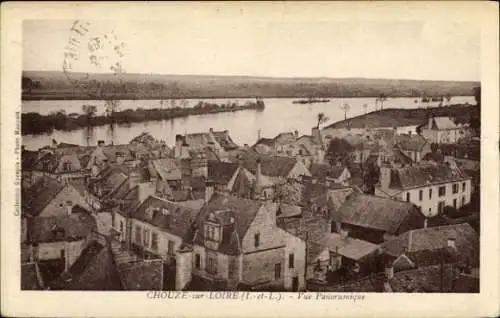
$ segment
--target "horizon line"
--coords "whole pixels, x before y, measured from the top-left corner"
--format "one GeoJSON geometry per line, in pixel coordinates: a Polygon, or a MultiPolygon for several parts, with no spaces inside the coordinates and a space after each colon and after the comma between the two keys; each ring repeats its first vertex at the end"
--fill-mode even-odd
{"type": "MultiPolygon", "coordinates": [[[[283,79],[355,79],[384,80],[392,80],[415,81],[442,82],[464,82],[462,83],[472,82],[481,84],[481,80],[457,80],[435,79],[427,79],[405,78],[392,78],[370,77],[351,76],[347,77],[339,77],[317,76],[275,76],[253,75],[239,75],[217,74],[173,74],[155,73],[147,72],[149,73],[133,72],[125,72],[122,74],[129,75],[139,75],[162,76],[189,76],[212,77],[233,77],[256,78],[283,79]]],[[[85,72],[73,72],[68,72],[66,73],[79,74],[85,74],[108,75],[117,75],[113,73],[85,72]]],[[[64,71],[58,70],[22,70],[22,72],[43,72],[64,73],[64,71]]]]}

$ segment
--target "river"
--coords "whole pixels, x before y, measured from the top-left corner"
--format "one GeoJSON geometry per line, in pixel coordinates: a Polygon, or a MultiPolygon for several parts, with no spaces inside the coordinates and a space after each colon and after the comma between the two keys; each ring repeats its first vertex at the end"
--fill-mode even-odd
{"type": "MultiPolygon", "coordinates": [[[[229,130],[234,141],[239,144],[254,144],[259,136],[272,138],[281,132],[297,130],[301,134],[310,134],[311,128],[316,125],[316,117],[318,113],[322,112],[330,119],[326,124],[344,120],[344,114],[340,106],[346,104],[350,106],[347,116],[352,117],[375,110],[375,98],[332,98],[328,103],[305,104],[292,104],[293,98],[269,98],[264,100],[266,108],[262,111],[250,110],[192,116],[161,121],[156,121],[119,125],[112,129],[108,126],[101,126],[90,129],[81,129],[70,131],[54,131],[48,134],[30,135],[24,135],[22,142],[26,149],[36,149],[50,144],[53,138],[59,142],[63,142],[84,145],[95,145],[98,140],[103,140],[107,143],[124,144],[143,132],[148,132],[156,138],[164,140],[170,145],[174,144],[176,134],[200,132],[207,132],[211,127],[215,130],[229,130]]],[[[43,101],[22,101],[22,113],[35,112],[42,114],[64,110],[66,114],[81,113],[83,104],[95,104],[101,114],[104,110],[104,101],[58,100],[45,100],[43,101]]],[[[437,106],[438,102],[423,103],[415,102],[416,98],[388,98],[384,103],[384,108],[412,108],[432,106],[437,106]]],[[[160,100],[122,100],[118,109],[160,108],[160,100]]],[[[459,104],[468,103],[472,105],[476,104],[473,96],[458,96],[451,99],[450,104],[459,104]]],[[[249,99],[203,99],[207,102],[235,102],[242,104],[249,99]]],[[[199,99],[182,102],[176,105],[184,107],[190,107],[197,103],[199,99]]],[[[163,107],[169,107],[169,102],[163,107]]]]}

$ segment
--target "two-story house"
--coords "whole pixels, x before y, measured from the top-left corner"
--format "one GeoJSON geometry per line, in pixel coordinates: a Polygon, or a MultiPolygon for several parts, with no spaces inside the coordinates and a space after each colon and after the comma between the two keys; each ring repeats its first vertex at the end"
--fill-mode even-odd
{"type": "Polygon", "coordinates": [[[267,208],[265,202],[249,200],[228,195],[214,194],[210,200],[202,209],[198,215],[191,237],[185,241],[184,248],[179,251],[177,258],[177,289],[190,289],[189,282],[197,277],[202,277],[225,289],[248,289],[252,290],[265,289],[292,290],[296,291],[304,288],[305,254],[305,242],[277,227],[276,222],[276,212],[267,208]]]}
{"type": "Polygon", "coordinates": [[[381,167],[380,172],[380,185],[376,189],[376,195],[395,199],[412,203],[419,207],[423,214],[427,217],[433,217],[443,212],[445,206],[451,206],[457,209],[471,202],[471,178],[452,162],[443,163],[429,162],[422,162],[419,164],[397,168],[381,167]]]}
{"type": "Polygon", "coordinates": [[[434,143],[445,144],[457,143],[459,139],[464,138],[468,133],[468,127],[463,125],[457,125],[453,120],[448,117],[434,117],[429,119],[427,125],[422,128],[422,135],[427,139],[434,143]]]}

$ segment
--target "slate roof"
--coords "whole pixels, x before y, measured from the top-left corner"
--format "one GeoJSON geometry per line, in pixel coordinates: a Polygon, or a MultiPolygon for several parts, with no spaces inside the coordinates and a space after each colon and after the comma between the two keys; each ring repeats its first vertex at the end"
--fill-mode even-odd
{"type": "Polygon", "coordinates": [[[154,170],[162,179],[167,181],[178,180],[182,179],[181,171],[175,159],[173,158],[163,158],[150,161],[152,166],[154,170]]]}
{"type": "Polygon", "coordinates": [[[147,290],[162,290],[163,286],[163,262],[160,260],[146,260],[142,261],[118,264],[117,269],[122,281],[123,290],[138,290],[142,291],[147,290]]]}
{"type": "Polygon", "coordinates": [[[420,151],[428,142],[425,138],[417,134],[399,134],[401,135],[396,135],[394,139],[394,145],[397,145],[400,149],[404,150],[413,151],[420,151]]]}
{"type": "Polygon", "coordinates": [[[221,146],[225,151],[228,151],[236,149],[239,147],[232,139],[229,135],[228,131],[224,131],[215,131],[212,133],[215,139],[221,146]]]}
{"type": "Polygon", "coordinates": [[[29,230],[28,234],[30,242],[42,243],[46,242],[67,241],[78,240],[87,237],[97,226],[95,218],[87,212],[88,213],[76,213],[69,215],[65,215],[53,217],[35,218],[29,220],[28,230],[29,230]],[[59,229],[62,232],[58,232],[59,229]]]}
{"type": "Polygon", "coordinates": [[[49,177],[43,177],[36,182],[33,186],[25,190],[22,194],[22,203],[24,210],[28,213],[33,216],[38,216],[42,211],[66,186],[61,182],[53,178],[49,177]]]}
{"type": "Polygon", "coordinates": [[[261,168],[262,174],[266,176],[273,177],[281,177],[286,178],[297,162],[296,158],[279,156],[275,156],[255,155],[248,152],[243,156],[243,164],[245,168],[255,175],[257,170],[257,164],[258,158],[260,158],[261,168]]]}
{"type": "Polygon", "coordinates": [[[222,162],[210,160],[208,162],[208,180],[217,184],[222,185],[227,185],[231,179],[234,175],[239,165],[236,163],[222,162]]]}
{"type": "Polygon", "coordinates": [[[191,229],[191,225],[196,219],[198,211],[166,200],[151,196],[150,196],[133,212],[133,217],[137,219],[148,223],[163,230],[179,237],[184,237],[187,231],[191,229]],[[148,214],[148,209],[151,209],[152,213],[148,214]],[[168,211],[168,215],[161,211],[168,211]]]}
{"type": "Polygon", "coordinates": [[[214,138],[211,137],[209,133],[190,133],[192,134],[187,134],[183,137],[185,137],[185,141],[190,147],[195,148],[203,148],[208,145],[210,144],[214,144],[216,142],[214,138]]]}
{"type": "Polygon", "coordinates": [[[445,130],[452,129],[456,129],[459,127],[448,117],[434,117],[433,120],[433,125],[432,129],[445,130]]]}
{"type": "Polygon", "coordinates": [[[440,254],[442,252],[448,253],[448,238],[454,238],[457,251],[456,257],[464,262],[467,258],[471,265],[477,265],[479,258],[479,236],[468,223],[457,224],[412,230],[404,233],[383,243],[382,247],[385,253],[391,256],[397,257],[402,254],[407,255],[417,266],[435,264],[439,262],[440,254]]]}
{"type": "Polygon", "coordinates": [[[420,214],[416,207],[411,203],[353,192],[338,211],[338,215],[341,222],[358,226],[368,228],[384,231],[390,233],[396,233],[402,224],[406,220],[415,214],[420,214]]]}
{"type": "Polygon", "coordinates": [[[322,235],[324,236],[311,245],[316,245],[314,249],[315,254],[308,255],[311,261],[321,253],[325,249],[334,252],[338,252],[338,254],[355,261],[359,261],[371,254],[376,254],[379,247],[378,245],[368,242],[350,237],[343,237],[339,234],[335,233],[330,233],[327,231],[322,235]]]}
{"type": "Polygon", "coordinates": [[[309,169],[311,173],[312,177],[320,180],[324,180],[328,177],[329,178],[339,178],[346,167],[341,165],[333,165],[316,163],[312,163],[309,169]]]}
{"type": "Polygon", "coordinates": [[[461,169],[453,169],[446,164],[436,163],[421,163],[421,164],[397,168],[393,168],[391,174],[391,179],[390,188],[404,189],[413,188],[435,184],[460,181],[470,179],[461,169]]]}
{"type": "Polygon", "coordinates": [[[22,162],[22,169],[27,171],[31,170],[48,172],[50,173],[54,173],[77,172],[82,170],[82,166],[76,153],[57,153],[50,149],[51,150],[28,151],[24,150],[21,156],[22,162]]]}
{"type": "Polygon", "coordinates": [[[239,243],[245,236],[247,231],[261,207],[263,203],[261,202],[236,197],[229,195],[222,195],[215,193],[208,203],[204,205],[200,212],[196,221],[196,234],[194,239],[196,244],[203,245],[204,236],[203,225],[212,213],[219,218],[223,226],[223,233],[221,242],[219,245],[219,251],[226,254],[235,254],[239,253],[239,243]],[[229,222],[231,217],[234,218],[234,223],[229,222]]]}

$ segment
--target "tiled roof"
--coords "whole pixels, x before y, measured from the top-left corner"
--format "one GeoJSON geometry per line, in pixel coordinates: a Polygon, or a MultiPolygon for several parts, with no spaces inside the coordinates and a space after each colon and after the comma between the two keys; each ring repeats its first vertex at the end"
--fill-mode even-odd
{"type": "Polygon", "coordinates": [[[196,222],[197,234],[195,240],[196,243],[203,245],[203,236],[204,238],[203,224],[209,217],[212,213],[217,216],[224,225],[224,229],[221,243],[218,249],[228,253],[237,253],[239,250],[238,241],[243,239],[248,229],[262,206],[262,202],[255,201],[236,197],[228,195],[222,195],[215,193],[208,203],[204,205],[199,214],[196,222]],[[230,222],[231,217],[234,218],[234,223],[230,222]]]}
{"type": "Polygon", "coordinates": [[[227,185],[235,173],[238,168],[238,164],[234,163],[214,161],[210,160],[208,163],[208,180],[217,184],[222,185],[227,185]]]}
{"type": "Polygon", "coordinates": [[[421,214],[413,204],[396,200],[361,194],[353,192],[350,196],[338,211],[341,222],[363,227],[384,231],[390,233],[396,233],[404,221],[416,214],[421,214]]]}
{"type": "Polygon", "coordinates": [[[160,158],[162,159],[157,159],[150,161],[154,169],[163,180],[171,181],[172,180],[178,180],[182,179],[181,171],[175,159],[173,158],[160,158]]]}
{"type": "Polygon", "coordinates": [[[150,196],[135,210],[133,217],[137,219],[148,223],[179,237],[184,237],[194,221],[195,221],[198,211],[186,207],[160,198],[150,196]],[[150,208],[151,214],[147,214],[150,208]]]}
{"type": "Polygon", "coordinates": [[[443,130],[450,129],[455,129],[459,127],[448,117],[434,117],[433,119],[435,126],[433,124],[433,129],[443,130]]]}
{"type": "Polygon", "coordinates": [[[417,134],[401,134],[395,136],[394,143],[396,145],[401,149],[403,150],[414,151],[420,151],[428,142],[425,138],[417,134]]]}
{"type": "Polygon", "coordinates": [[[273,156],[255,155],[248,152],[243,156],[243,163],[244,167],[248,169],[251,173],[255,175],[257,168],[257,159],[260,158],[262,175],[273,177],[281,177],[286,178],[297,162],[297,158],[277,156],[273,156]]]}
{"type": "Polygon", "coordinates": [[[87,237],[97,226],[95,218],[87,213],[73,213],[75,214],[53,217],[35,218],[29,221],[29,241],[38,243],[45,242],[65,241],[78,240],[87,237]]]}
{"type": "Polygon", "coordinates": [[[215,131],[214,130],[213,135],[216,141],[227,151],[233,150],[238,148],[238,146],[232,139],[229,135],[228,131],[215,131]]]}
{"type": "Polygon", "coordinates": [[[341,255],[352,260],[358,261],[371,254],[376,253],[379,246],[375,244],[361,240],[349,237],[342,237],[342,235],[335,233],[326,233],[323,237],[319,242],[322,246],[327,247],[331,251],[336,251],[341,255]]]}
{"type": "Polygon", "coordinates": [[[24,192],[22,198],[22,203],[24,210],[33,216],[38,216],[47,205],[66,187],[62,182],[50,177],[43,177],[31,187],[24,192]]]}
{"type": "Polygon", "coordinates": [[[42,290],[43,288],[43,282],[38,279],[37,270],[37,263],[33,262],[31,263],[26,263],[21,265],[21,290],[42,290]]]}
{"type": "Polygon", "coordinates": [[[117,265],[118,272],[122,280],[122,285],[125,290],[162,290],[163,286],[163,262],[160,260],[146,260],[136,262],[124,263],[117,265]]]}
{"type": "Polygon", "coordinates": [[[433,184],[451,182],[465,180],[469,178],[464,172],[459,169],[453,169],[446,164],[430,163],[421,163],[421,164],[397,168],[393,168],[391,174],[391,180],[390,187],[400,189],[413,188],[433,184]]]}
{"type": "Polygon", "coordinates": [[[468,259],[471,265],[477,264],[479,255],[479,236],[468,223],[425,228],[413,230],[404,233],[383,243],[382,247],[385,253],[394,257],[397,257],[402,254],[406,254],[410,259],[418,265],[428,265],[429,261],[435,264],[439,261],[440,253],[448,248],[448,238],[455,239],[455,244],[458,252],[457,257],[463,261],[468,259]],[[429,260],[429,256],[434,259],[429,260]],[[426,253],[424,252],[435,252],[433,253],[426,253]]]}

